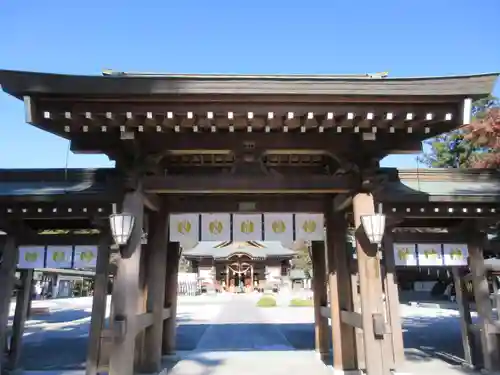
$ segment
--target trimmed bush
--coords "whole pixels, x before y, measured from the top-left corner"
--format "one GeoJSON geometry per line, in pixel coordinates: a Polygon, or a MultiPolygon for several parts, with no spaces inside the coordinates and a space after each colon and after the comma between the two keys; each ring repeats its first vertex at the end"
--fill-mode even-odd
{"type": "Polygon", "coordinates": [[[276,307],[277,303],[276,304],[276,300],[273,296],[267,295],[263,295],[257,302],[257,307],[276,307]]]}
{"type": "Polygon", "coordinates": [[[312,299],[303,299],[295,298],[291,300],[289,306],[294,307],[311,307],[313,306],[313,302],[312,299]]]}

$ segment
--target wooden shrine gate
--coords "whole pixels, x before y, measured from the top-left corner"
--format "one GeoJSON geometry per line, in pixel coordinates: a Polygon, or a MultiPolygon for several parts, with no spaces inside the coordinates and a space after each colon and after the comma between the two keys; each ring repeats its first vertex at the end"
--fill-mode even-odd
{"type": "MultiPolygon", "coordinates": [[[[469,211],[451,215],[450,199],[432,200],[436,192],[427,192],[419,186],[412,189],[400,181],[397,171],[380,169],[378,162],[388,154],[420,152],[422,140],[470,122],[472,101],[490,94],[497,75],[403,79],[364,75],[358,77],[322,76],[141,75],[122,72],[90,77],[0,70],[1,89],[24,102],[27,122],[70,141],[72,152],[106,154],[117,163],[113,170],[68,177],[65,171],[4,171],[0,181],[8,181],[2,200],[1,224],[10,239],[10,253],[22,233],[38,230],[50,224],[53,228],[101,226],[110,213],[112,203],[135,219],[132,235],[122,250],[114,282],[109,372],[114,375],[129,375],[135,370],[158,371],[162,355],[175,352],[175,286],[180,245],[168,241],[168,218],[171,213],[264,212],[304,212],[324,214],[326,241],[313,242],[316,348],[323,357],[329,355],[328,316],[332,320],[334,369],[346,371],[365,369],[368,375],[387,375],[402,364],[403,354],[394,270],[389,260],[381,273],[380,254],[361,227],[361,216],[374,214],[380,202],[391,226],[429,220],[443,214],[433,225],[454,226],[459,222],[495,217],[491,201],[485,201],[472,218],[469,211]],[[356,230],[357,276],[361,293],[354,292],[345,242],[348,227],[356,230]],[[141,243],[143,230],[148,232],[148,243],[144,250],[141,243]],[[388,303],[382,299],[385,287],[388,303]]],[[[104,291],[98,288],[95,294],[87,374],[95,374],[102,331],[104,291]]],[[[455,191],[440,195],[461,197],[470,206],[475,201],[459,195],[470,186],[463,184],[455,191]]],[[[97,279],[106,279],[107,256],[103,256],[97,279]]],[[[9,281],[13,271],[11,266],[0,274],[9,281]]],[[[2,287],[2,307],[11,289],[2,287]]],[[[386,242],[390,243],[391,231],[386,230],[386,242]]],[[[6,326],[4,308],[0,326],[6,326]]],[[[386,243],[384,253],[391,254],[386,243]]]]}

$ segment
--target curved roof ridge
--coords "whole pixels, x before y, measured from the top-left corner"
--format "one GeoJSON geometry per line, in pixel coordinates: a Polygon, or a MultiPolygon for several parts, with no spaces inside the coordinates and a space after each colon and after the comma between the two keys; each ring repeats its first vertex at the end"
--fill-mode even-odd
{"type": "Polygon", "coordinates": [[[153,78],[186,78],[201,79],[205,78],[218,79],[298,79],[341,80],[376,79],[399,80],[405,80],[448,79],[465,78],[489,76],[499,76],[500,72],[489,72],[466,74],[438,75],[422,76],[402,76],[390,77],[388,72],[367,73],[357,74],[328,74],[282,73],[265,73],[259,74],[237,73],[166,73],[144,72],[126,72],[106,70],[101,73],[106,77],[153,78]]]}
{"type": "Polygon", "coordinates": [[[240,79],[244,80],[261,79],[282,79],[299,80],[303,79],[312,80],[362,80],[381,79],[393,81],[396,80],[426,80],[467,78],[491,76],[500,76],[500,71],[496,72],[488,72],[465,74],[439,75],[427,76],[410,76],[388,77],[388,72],[353,74],[328,74],[284,73],[258,73],[254,74],[240,73],[174,73],[134,72],[125,72],[109,70],[102,71],[101,75],[95,74],[76,74],[49,72],[28,71],[5,69],[0,69],[0,76],[12,74],[26,74],[43,76],[85,78],[103,78],[107,79],[126,78],[153,78],[206,79],[240,79]]]}

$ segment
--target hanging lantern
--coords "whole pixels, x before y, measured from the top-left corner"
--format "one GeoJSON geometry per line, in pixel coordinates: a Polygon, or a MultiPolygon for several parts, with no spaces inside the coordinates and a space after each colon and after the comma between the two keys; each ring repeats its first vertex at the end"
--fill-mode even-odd
{"type": "Polygon", "coordinates": [[[364,230],[368,238],[372,244],[380,245],[381,244],[385,229],[386,215],[379,213],[371,215],[365,215],[361,216],[361,222],[364,230]]]}
{"type": "Polygon", "coordinates": [[[135,218],[132,214],[123,212],[122,213],[114,214],[110,215],[109,219],[112,236],[115,242],[119,246],[126,245],[129,240],[133,230],[135,222],[135,218]]]}

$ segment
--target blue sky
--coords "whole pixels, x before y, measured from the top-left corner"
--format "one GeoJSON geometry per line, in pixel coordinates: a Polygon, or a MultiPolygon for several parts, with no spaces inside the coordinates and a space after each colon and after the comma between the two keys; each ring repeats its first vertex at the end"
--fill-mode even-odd
{"type": "MultiPolygon", "coordinates": [[[[105,1],[86,0],[82,2],[18,0],[0,2],[0,69],[10,69],[79,74],[99,74],[103,68],[127,71],[194,73],[358,73],[389,71],[391,76],[412,76],[478,73],[500,71],[500,49],[497,44],[500,0],[484,0],[479,2],[468,0],[334,0],[284,1],[280,0],[228,1],[185,1],[164,0],[132,2],[109,0],[105,1]]],[[[110,165],[105,157],[96,156],[68,155],[68,143],[24,123],[23,104],[0,92],[0,168],[75,167],[96,167],[110,165]]],[[[384,166],[416,167],[415,156],[392,156],[384,159],[384,166]]],[[[500,95],[498,84],[495,94],[500,95]]]]}

